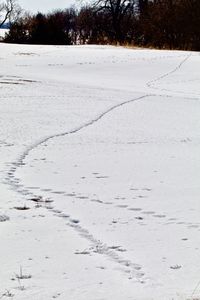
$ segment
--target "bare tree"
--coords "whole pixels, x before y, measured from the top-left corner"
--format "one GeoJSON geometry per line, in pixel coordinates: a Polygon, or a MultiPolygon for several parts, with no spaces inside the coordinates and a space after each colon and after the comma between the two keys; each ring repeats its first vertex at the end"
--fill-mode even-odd
{"type": "Polygon", "coordinates": [[[129,18],[133,14],[136,2],[136,0],[98,0],[94,2],[94,6],[96,9],[96,11],[104,11],[108,13],[110,17],[112,25],[113,35],[113,40],[116,42],[122,42],[123,40],[122,25],[123,21],[125,18],[129,18]]]}
{"type": "MultiPolygon", "coordinates": [[[[17,10],[19,10],[19,6],[16,4],[15,0],[3,0],[5,1],[0,1],[0,27],[7,22],[7,21],[11,19],[12,15],[12,14],[17,13],[17,10]]],[[[19,14],[19,11],[18,12],[19,14]]]]}
{"type": "Polygon", "coordinates": [[[138,0],[138,4],[137,2],[139,13],[142,14],[144,13],[145,9],[147,9],[148,4],[148,0],[138,0]]]}

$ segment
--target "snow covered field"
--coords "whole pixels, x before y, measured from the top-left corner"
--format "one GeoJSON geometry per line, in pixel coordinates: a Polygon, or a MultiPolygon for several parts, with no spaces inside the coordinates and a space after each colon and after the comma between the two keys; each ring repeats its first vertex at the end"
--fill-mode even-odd
{"type": "Polygon", "coordinates": [[[0,299],[33,300],[48,300],[52,299],[67,300],[177,300],[200,299],[200,211],[199,187],[200,168],[200,54],[195,52],[140,50],[95,46],[73,47],[0,45],[0,219],[0,299]]]}
{"type": "Polygon", "coordinates": [[[8,29],[4,29],[0,28],[0,41],[5,37],[6,33],[8,33],[9,30],[8,29]]]}

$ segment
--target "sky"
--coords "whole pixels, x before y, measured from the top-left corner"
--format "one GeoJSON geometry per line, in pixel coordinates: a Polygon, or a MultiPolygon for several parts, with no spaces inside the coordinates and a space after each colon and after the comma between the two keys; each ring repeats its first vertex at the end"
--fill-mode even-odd
{"type": "Polygon", "coordinates": [[[47,12],[51,11],[55,9],[62,8],[66,8],[73,4],[74,4],[77,2],[78,5],[78,1],[76,0],[17,0],[18,4],[24,9],[30,11],[34,13],[39,11],[42,12],[47,12]]]}

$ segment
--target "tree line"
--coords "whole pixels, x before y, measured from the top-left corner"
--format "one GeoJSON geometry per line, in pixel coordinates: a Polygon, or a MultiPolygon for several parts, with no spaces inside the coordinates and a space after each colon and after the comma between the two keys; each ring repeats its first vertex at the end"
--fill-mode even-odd
{"type": "MultiPolygon", "coordinates": [[[[200,0],[95,0],[89,4],[78,9],[73,7],[63,10],[59,10],[46,14],[39,13],[32,15],[25,13],[18,14],[11,23],[10,30],[5,39],[5,42],[41,44],[58,44],[62,45],[81,44],[120,44],[135,45],[145,47],[150,47],[170,49],[200,50],[200,0]]],[[[13,0],[7,0],[7,4],[12,3],[13,0]]]]}

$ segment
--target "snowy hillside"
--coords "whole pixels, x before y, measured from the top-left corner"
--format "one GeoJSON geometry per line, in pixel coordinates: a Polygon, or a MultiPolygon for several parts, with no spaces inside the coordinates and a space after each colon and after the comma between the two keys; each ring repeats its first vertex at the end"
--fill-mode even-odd
{"type": "Polygon", "coordinates": [[[13,45],[0,44],[0,242],[0,299],[29,300],[48,300],[52,299],[67,300],[177,300],[200,299],[200,216],[200,155],[200,55],[194,52],[142,50],[97,46],[78,46],[74,47],[13,45]]]}
{"type": "Polygon", "coordinates": [[[3,40],[6,34],[6,32],[7,34],[9,30],[8,29],[4,29],[0,28],[0,41],[3,40]]]}

